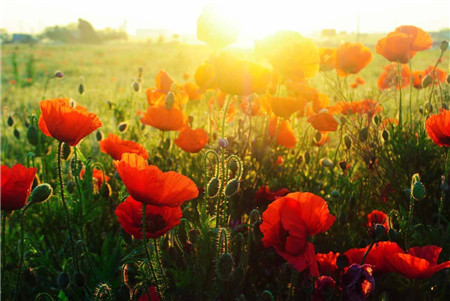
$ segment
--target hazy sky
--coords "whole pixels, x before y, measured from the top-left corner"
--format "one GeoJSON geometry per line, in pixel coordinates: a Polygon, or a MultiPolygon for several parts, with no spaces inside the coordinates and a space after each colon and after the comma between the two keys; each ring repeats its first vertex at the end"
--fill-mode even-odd
{"type": "Polygon", "coordinates": [[[25,32],[38,33],[46,26],[74,24],[80,18],[88,20],[97,29],[109,27],[117,29],[124,25],[129,34],[134,35],[137,29],[154,28],[162,28],[181,33],[196,33],[196,21],[204,5],[213,2],[226,3],[229,13],[242,20],[241,35],[258,38],[281,29],[294,30],[306,35],[324,28],[334,28],[338,30],[355,31],[359,14],[361,32],[386,32],[394,30],[398,25],[415,25],[429,31],[450,27],[450,0],[377,0],[370,1],[344,0],[310,0],[306,1],[282,0],[274,1],[254,0],[188,0],[184,1],[166,0],[128,0],[124,1],[82,0],[71,1],[57,0],[0,0],[0,26],[11,32],[25,32]]]}

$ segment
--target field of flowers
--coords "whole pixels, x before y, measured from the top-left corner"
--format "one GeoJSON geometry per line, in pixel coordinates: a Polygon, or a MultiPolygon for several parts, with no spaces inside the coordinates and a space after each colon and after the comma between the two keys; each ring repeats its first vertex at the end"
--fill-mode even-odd
{"type": "Polygon", "coordinates": [[[1,104],[1,297],[5,300],[395,300],[450,300],[450,103],[448,42],[432,40],[426,32],[416,26],[399,26],[371,47],[352,41],[328,48],[295,32],[283,31],[256,42],[254,49],[244,50],[232,47],[237,33],[222,32],[203,14],[198,21],[198,38],[208,45],[156,44],[86,45],[2,45],[1,104]]]}

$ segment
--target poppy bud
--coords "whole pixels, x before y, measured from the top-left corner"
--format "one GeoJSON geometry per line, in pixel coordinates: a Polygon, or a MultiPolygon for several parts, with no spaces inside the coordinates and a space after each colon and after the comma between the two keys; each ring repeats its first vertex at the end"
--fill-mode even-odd
{"type": "Polygon", "coordinates": [[[424,112],[424,110],[422,106],[419,107],[419,111],[422,115],[424,112]]]}
{"type": "Polygon", "coordinates": [[[333,190],[330,194],[332,198],[338,198],[340,195],[339,191],[335,190],[333,190]]]}
{"type": "Polygon", "coordinates": [[[54,77],[57,78],[62,78],[64,75],[62,71],[58,70],[56,72],[55,70],[54,77]]]}
{"type": "Polygon", "coordinates": [[[132,84],[132,88],[134,92],[140,92],[141,90],[141,86],[139,82],[135,80],[132,84]]]}
{"type": "Polygon", "coordinates": [[[444,40],[444,41],[441,42],[440,47],[441,51],[446,51],[449,45],[449,44],[448,42],[444,40]]]}
{"type": "Polygon", "coordinates": [[[28,127],[27,133],[27,137],[28,141],[31,145],[36,146],[38,145],[38,133],[39,135],[37,128],[33,125],[32,125],[28,127]]]}
{"type": "Polygon", "coordinates": [[[240,286],[243,282],[245,278],[245,273],[244,269],[240,266],[237,266],[233,271],[231,275],[231,281],[232,287],[236,287],[240,286]]]}
{"type": "Polygon", "coordinates": [[[232,179],[226,184],[224,193],[226,197],[230,197],[235,194],[236,194],[238,190],[240,185],[238,180],[236,179],[232,179]]]}
{"type": "Polygon", "coordinates": [[[13,132],[14,135],[16,139],[20,139],[20,132],[15,128],[13,132]]]}
{"type": "Polygon", "coordinates": [[[429,113],[433,112],[433,107],[431,103],[432,102],[427,102],[425,105],[425,110],[429,113]]]}
{"type": "Polygon", "coordinates": [[[333,168],[334,164],[330,159],[326,158],[321,158],[319,162],[321,166],[327,167],[329,168],[333,168]]]}
{"type": "Polygon", "coordinates": [[[84,86],[81,82],[78,87],[78,91],[80,95],[83,95],[85,90],[84,87],[84,86]]]}
{"type": "Polygon", "coordinates": [[[61,152],[61,156],[64,161],[68,161],[73,153],[73,149],[68,143],[64,142],[63,141],[61,152]]]}
{"type": "Polygon", "coordinates": [[[344,138],[344,143],[347,149],[350,149],[352,145],[352,140],[350,136],[349,135],[345,135],[344,138]]]}
{"type": "Polygon", "coordinates": [[[230,253],[223,253],[218,259],[216,267],[217,276],[218,276],[220,280],[225,281],[230,277],[233,267],[233,259],[230,253]]]}
{"type": "Polygon", "coordinates": [[[14,120],[12,116],[9,116],[7,120],[7,124],[10,128],[14,123],[14,120]]]}
{"type": "Polygon", "coordinates": [[[171,110],[171,109],[173,106],[175,101],[175,97],[172,91],[171,91],[166,95],[165,100],[165,106],[167,110],[171,110]]]}
{"type": "Polygon", "coordinates": [[[229,141],[228,143],[227,139],[223,138],[220,138],[218,142],[219,147],[224,148],[228,148],[229,146],[229,141]]]}
{"type": "Polygon", "coordinates": [[[96,133],[96,137],[97,141],[101,141],[103,138],[103,133],[101,131],[97,131],[96,133]]]}
{"type": "Polygon", "coordinates": [[[123,133],[128,129],[129,125],[129,123],[125,121],[124,122],[120,122],[118,126],[118,130],[122,133],[123,133]]]}
{"type": "Polygon", "coordinates": [[[74,275],[74,282],[76,286],[81,288],[82,287],[86,284],[86,277],[84,273],[82,272],[77,271],[74,275]]]}
{"type": "Polygon", "coordinates": [[[411,194],[415,200],[422,200],[425,196],[425,188],[421,182],[417,180],[413,185],[412,193],[411,194]]]}
{"type": "Polygon", "coordinates": [[[32,191],[31,196],[31,203],[39,203],[43,202],[47,200],[51,197],[53,193],[53,189],[52,188],[49,184],[45,183],[38,186],[32,191]]]}
{"type": "Polygon", "coordinates": [[[30,268],[23,270],[23,276],[26,283],[31,287],[35,287],[37,284],[37,275],[34,269],[30,268]]]}
{"type": "Polygon", "coordinates": [[[359,131],[359,139],[361,142],[365,142],[367,140],[368,136],[368,129],[369,128],[365,127],[359,131]]]}
{"type": "Polygon", "coordinates": [[[66,272],[61,272],[58,277],[57,279],[57,283],[58,287],[62,290],[66,289],[69,285],[70,281],[69,276],[66,272]]]}
{"type": "Polygon", "coordinates": [[[67,184],[67,190],[71,195],[74,192],[75,188],[75,183],[73,181],[69,181],[67,184]]]}
{"type": "Polygon", "coordinates": [[[214,177],[209,181],[209,182],[207,186],[207,193],[208,197],[212,197],[210,198],[217,196],[217,195],[219,191],[220,181],[218,178],[214,177]]]}
{"type": "Polygon", "coordinates": [[[305,152],[304,157],[306,165],[307,164],[310,162],[311,157],[309,153],[310,152],[305,152]]]}
{"type": "Polygon", "coordinates": [[[380,123],[380,117],[377,115],[376,114],[373,118],[374,123],[377,125],[380,123]]]}
{"type": "Polygon", "coordinates": [[[423,80],[422,83],[423,88],[426,88],[432,84],[432,79],[429,73],[423,80]]]}
{"type": "Polygon", "coordinates": [[[382,132],[382,137],[385,142],[389,141],[390,134],[388,130],[384,129],[382,132]]]}

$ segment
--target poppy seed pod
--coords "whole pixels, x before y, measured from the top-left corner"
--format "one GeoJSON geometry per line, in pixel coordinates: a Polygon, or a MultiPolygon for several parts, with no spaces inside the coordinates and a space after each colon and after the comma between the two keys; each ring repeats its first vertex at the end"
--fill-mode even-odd
{"type": "Polygon", "coordinates": [[[68,273],[64,272],[61,272],[58,277],[57,279],[57,283],[58,287],[62,290],[66,289],[69,285],[70,281],[68,273]]]}
{"type": "Polygon", "coordinates": [[[220,138],[218,142],[219,147],[224,148],[228,148],[229,146],[229,141],[228,143],[227,139],[223,138],[220,138]]]}
{"type": "Polygon", "coordinates": [[[31,203],[39,203],[43,202],[47,200],[51,197],[53,193],[53,189],[52,188],[49,184],[45,183],[38,186],[32,191],[31,196],[31,203]]]}
{"type": "Polygon", "coordinates": [[[238,190],[240,185],[238,180],[236,179],[232,179],[226,184],[225,189],[225,191],[224,192],[226,197],[230,197],[237,193],[238,190]]]}
{"type": "Polygon", "coordinates": [[[218,276],[220,280],[224,281],[228,280],[231,274],[233,267],[233,259],[230,253],[223,253],[218,259],[216,267],[217,276],[218,276]]]}
{"type": "Polygon", "coordinates": [[[14,123],[14,120],[12,116],[9,116],[7,120],[7,124],[10,128],[14,123]]]}
{"type": "Polygon", "coordinates": [[[210,198],[217,196],[217,195],[219,191],[220,181],[218,178],[214,177],[209,181],[209,182],[207,186],[207,193],[208,197],[212,197],[210,198]]]}
{"type": "Polygon", "coordinates": [[[33,125],[32,125],[28,127],[27,133],[27,137],[28,141],[31,145],[36,146],[38,145],[38,136],[39,134],[37,128],[33,125]]]}
{"type": "Polygon", "coordinates": [[[413,186],[411,194],[415,200],[422,200],[425,196],[425,188],[423,184],[420,181],[416,181],[413,185],[413,186]]]}

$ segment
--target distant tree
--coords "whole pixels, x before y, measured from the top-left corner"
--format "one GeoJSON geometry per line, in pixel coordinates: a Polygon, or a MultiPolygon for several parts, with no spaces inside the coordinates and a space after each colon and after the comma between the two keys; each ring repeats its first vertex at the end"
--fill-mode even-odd
{"type": "Polygon", "coordinates": [[[54,41],[66,43],[70,43],[75,41],[75,38],[71,32],[65,27],[58,26],[55,26],[51,27],[46,27],[42,33],[40,34],[40,38],[46,38],[54,41]]]}
{"type": "Polygon", "coordinates": [[[106,28],[106,29],[98,31],[97,32],[99,36],[102,41],[122,40],[127,40],[128,38],[128,34],[124,31],[120,31],[109,28],[106,28]]]}
{"type": "Polygon", "coordinates": [[[81,35],[80,42],[87,43],[100,43],[101,41],[100,37],[99,36],[91,24],[87,21],[80,18],[79,20],[78,18],[78,28],[80,31],[81,35]]]}
{"type": "Polygon", "coordinates": [[[9,33],[8,33],[6,29],[2,28],[0,28],[0,42],[3,43],[7,43],[11,41],[11,37],[9,33]]]}

